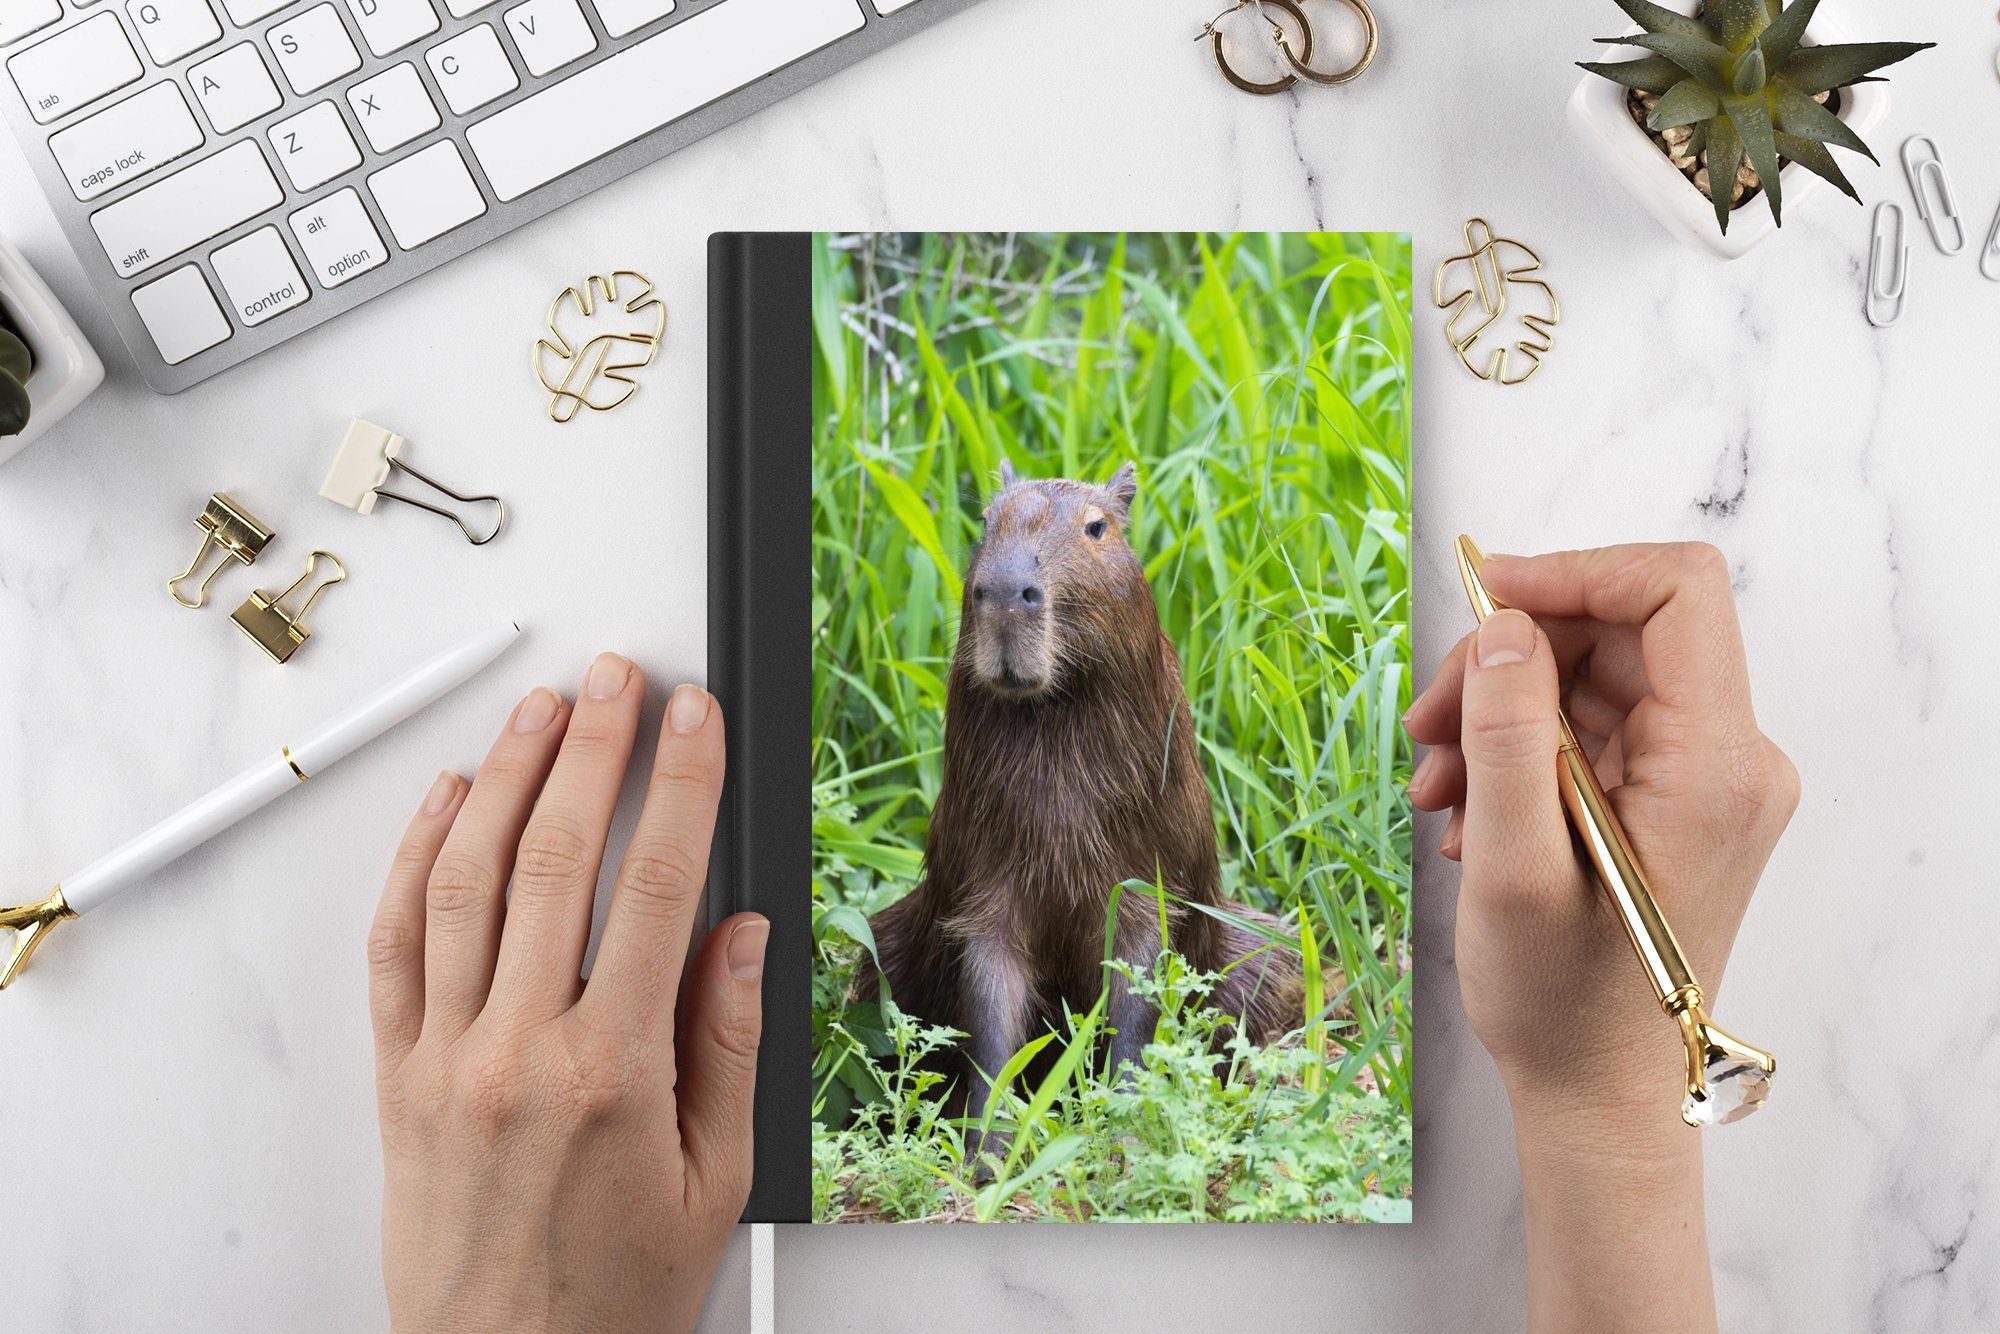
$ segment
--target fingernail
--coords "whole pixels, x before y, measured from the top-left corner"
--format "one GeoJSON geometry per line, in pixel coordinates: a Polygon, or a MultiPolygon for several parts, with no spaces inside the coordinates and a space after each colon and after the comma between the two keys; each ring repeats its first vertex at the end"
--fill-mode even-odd
{"type": "Polygon", "coordinates": [[[447,771],[439,774],[429,789],[423,804],[422,810],[425,815],[436,815],[442,813],[450,804],[457,792],[458,782],[457,775],[447,771]]]}
{"type": "Polygon", "coordinates": [[[537,688],[524,699],[517,711],[513,729],[518,733],[536,732],[544,729],[553,721],[559,706],[558,696],[546,688],[537,688]]]}
{"type": "Polygon", "coordinates": [[[676,688],[670,700],[668,715],[671,725],[675,731],[685,733],[700,730],[709,715],[711,698],[705,690],[690,684],[685,684],[676,688]]]}
{"type": "Polygon", "coordinates": [[[743,980],[754,980],[761,976],[769,930],[769,922],[761,918],[753,918],[739,924],[733,930],[726,946],[727,964],[732,975],[743,980]]]}
{"type": "Polygon", "coordinates": [[[1460,854],[1461,846],[1461,835],[1456,831],[1448,831],[1441,840],[1439,851],[1441,855],[1449,859],[1457,859],[1460,854]]]}
{"type": "Polygon", "coordinates": [[[605,652],[597,656],[588,671],[585,688],[589,697],[602,700],[615,698],[622,693],[630,678],[632,665],[630,661],[615,653],[605,652]]]}
{"type": "Polygon", "coordinates": [[[1534,649],[1536,630],[1533,621],[1523,613],[1509,608],[1495,612],[1482,623],[1477,634],[1477,663],[1481,668],[1525,661],[1531,657],[1534,649]]]}
{"type": "Polygon", "coordinates": [[[1416,767],[1406,787],[1407,792],[1415,793],[1426,783],[1428,774],[1432,768],[1435,751],[1427,751],[1416,767]]]}

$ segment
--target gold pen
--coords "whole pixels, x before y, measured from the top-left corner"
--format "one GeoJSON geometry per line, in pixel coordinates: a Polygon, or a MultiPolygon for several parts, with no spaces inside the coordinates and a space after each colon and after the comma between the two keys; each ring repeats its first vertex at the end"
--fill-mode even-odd
{"type": "MultiPolygon", "coordinates": [[[[1767,1100],[1776,1065],[1773,1055],[1742,1043],[1710,1022],[1704,1012],[1702,992],[1658,906],[1645,875],[1590,762],[1578,744],[1568,719],[1558,710],[1562,736],[1558,758],[1558,786],[1566,811],[1597,877],[1613,901],[1664,1012],[1679,1024],[1686,1052],[1686,1092],[1680,1115],[1690,1127],[1730,1123],[1756,1112],[1767,1100]]],[[[1490,596],[1481,577],[1484,555],[1469,536],[1460,535],[1456,545],[1457,564],[1468,597],[1480,623],[1503,606],[1490,596]]]]}

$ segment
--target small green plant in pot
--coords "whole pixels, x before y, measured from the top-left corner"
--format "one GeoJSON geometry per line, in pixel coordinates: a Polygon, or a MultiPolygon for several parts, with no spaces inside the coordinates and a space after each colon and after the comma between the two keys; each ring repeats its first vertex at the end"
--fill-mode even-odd
{"type": "Polygon", "coordinates": [[[30,417],[31,407],[26,385],[33,366],[32,354],[22,339],[7,326],[4,316],[0,316],[0,437],[18,436],[26,427],[30,417]]]}
{"type": "Polygon", "coordinates": [[[1645,99],[1645,127],[1668,138],[1668,154],[1709,197],[1721,232],[1728,233],[1732,207],[1748,188],[1766,194],[1774,224],[1782,225],[1781,165],[1791,161],[1860,200],[1830,151],[1829,145],[1876,157],[1859,135],[1825,102],[1844,88],[1881,81],[1873,73],[1935,44],[1903,42],[1812,44],[1806,40],[1819,0],[1709,0],[1692,16],[1643,0],[1614,0],[1644,30],[1641,34],[1600,39],[1600,43],[1643,48],[1653,55],[1616,63],[1580,62],[1582,68],[1632,90],[1645,99]]]}

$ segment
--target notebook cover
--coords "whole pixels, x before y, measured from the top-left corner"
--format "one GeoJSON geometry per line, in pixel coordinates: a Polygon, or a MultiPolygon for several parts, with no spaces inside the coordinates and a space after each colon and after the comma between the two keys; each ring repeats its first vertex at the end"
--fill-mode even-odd
{"type": "Polygon", "coordinates": [[[809,1213],[811,931],[809,905],[801,888],[809,879],[809,830],[800,815],[809,805],[809,713],[808,620],[810,371],[808,238],[802,234],[716,234],[709,244],[708,678],[726,717],[726,775],[711,857],[709,913],[711,924],[739,910],[760,912],[772,922],[763,981],[764,1028],[757,1070],[755,1168],[745,1222],[802,1222],[809,1213]]]}
{"type": "Polygon", "coordinates": [[[751,906],[773,917],[751,1219],[818,1221],[1407,1221],[1413,1205],[1409,746],[1397,723],[1409,700],[1410,241],[1397,234],[1168,235],[719,235],[711,248],[711,681],[729,709],[731,771],[716,862],[717,913],[751,906]]]}

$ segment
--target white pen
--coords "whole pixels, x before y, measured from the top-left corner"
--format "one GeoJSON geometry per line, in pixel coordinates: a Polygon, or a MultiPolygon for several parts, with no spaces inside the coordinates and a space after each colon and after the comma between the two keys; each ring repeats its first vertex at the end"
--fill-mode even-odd
{"type": "Polygon", "coordinates": [[[95,908],[333,764],[464,683],[499,656],[519,637],[519,625],[510,622],[469,638],[441,652],[361,700],[293,745],[283,746],[156,825],[57,884],[48,897],[38,903],[0,909],[0,928],[13,928],[17,934],[0,979],[0,990],[9,985],[39,944],[59,922],[95,908]]]}

